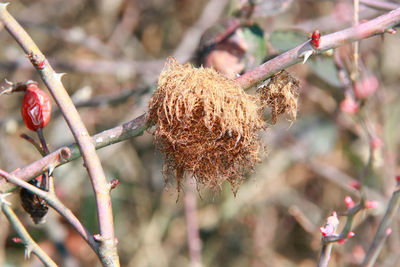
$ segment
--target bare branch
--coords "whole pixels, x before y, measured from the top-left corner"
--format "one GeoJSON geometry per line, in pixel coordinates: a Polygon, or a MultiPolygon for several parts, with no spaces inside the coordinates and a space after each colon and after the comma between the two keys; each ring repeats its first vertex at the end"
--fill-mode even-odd
{"type": "MultiPolygon", "coordinates": [[[[13,173],[17,178],[27,181],[32,179],[51,168],[55,168],[80,157],[80,150],[76,144],[73,144],[67,147],[63,147],[51,153],[47,156],[38,160],[23,168],[15,170],[13,173]]],[[[90,138],[97,149],[116,143],[120,142],[132,137],[139,136],[144,132],[147,127],[146,124],[146,113],[137,118],[124,124],[102,132],[90,138]]],[[[0,192],[9,192],[16,189],[16,187],[8,183],[4,179],[0,181],[0,192]]]]}
{"type": "Polygon", "coordinates": [[[1,204],[1,208],[6,217],[17,233],[21,240],[25,246],[25,252],[28,257],[32,251],[35,254],[45,266],[58,266],[40,247],[32,238],[27,231],[14,212],[10,206],[7,203],[3,202],[1,204]]]}
{"type": "Polygon", "coordinates": [[[369,7],[388,11],[396,9],[400,7],[400,5],[397,3],[389,2],[385,1],[369,0],[359,0],[361,4],[365,5],[369,7]]]}
{"type": "Polygon", "coordinates": [[[72,212],[72,211],[65,206],[58,198],[53,192],[48,192],[41,189],[21,179],[19,179],[13,175],[6,172],[0,169],[0,176],[8,180],[9,182],[26,189],[42,198],[53,208],[71,224],[75,229],[83,238],[93,249],[100,258],[99,251],[99,244],[94,240],[93,236],[81,223],[78,219],[72,212]]]}
{"type": "Polygon", "coordinates": [[[308,41],[272,59],[252,70],[244,74],[238,78],[236,80],[242,88],[247,89],[260,83],[279,71],[297,63],[303,60],[302,56],[307,52],[311,50],[313,54],[319,54],[327,50],[335,48],[349,42],[353,42],[379,34],[383,34],[387,30],[397,25],[400,21],[400,8],[399,8],[369,21],[347,29],[330,34],[321,37],[321,43],[319,48],[315,50],[308,41]]]}
{"type": "Polygon", "coordinates": [[[100,230],[100,234],[102,237],[100,249],[100,257],[104,266],[119,266],[119,259],[116,247],[114,232],[113,218],[110,195],[107,189],[107,181],[100,161],[96,153],[93,143],[91,142],[89,134],[61,81],[63,74],[55,72],[45,57],[30,37],[14,18],[6,10],[7,4],[0,4],[0,20],[4,25],[5,29],[9,32],[23,49],[42,78],[63,114],[65,119],[73,134],[76,141],[80,148],[85,165],[89,174],[95,195],[96,201],[98,221],[100,230]]]}
{"type": "Polygon", "coordinates": [[[388,231],[392,222],[396,215],[400,205],[400,188],[399,186],[394,192],[387,207],[385,214],[379,226],[374,238],[361,266],[366,267],[370,267],[374,265],[388,235],[388,231]]]}
{"type": "Polygon", "coordinates": [[[189,249],[190,263],[190,267],[202,267],[201,254],[201,241],[199,235],[199,231],[197,217],[196,196],[195,194],[196,190],[195,185],[192,180],[186,179],[185,184],[186,190],[184,198],[185,212],[186,223],[187,233],[187,240],[189,249]]]}

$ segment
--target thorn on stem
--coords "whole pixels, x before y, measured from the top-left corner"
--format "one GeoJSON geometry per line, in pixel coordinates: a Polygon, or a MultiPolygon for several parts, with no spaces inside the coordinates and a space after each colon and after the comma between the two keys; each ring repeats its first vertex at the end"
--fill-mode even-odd
{"type": "Polygon", "coordinates": [[[97,234],[93,235],[94,240],[97,242],[102,242],[103,240],[102,236],[100,234],[97,234]]]}
{"type": "Polygon", "coordinates": [[[61,82],[62,77],[67,73],[54,73],[56,79],[60,81],[61,82]]]}
{"type": "Polygon", "coordinates": [[[299,55],[299,58],[303,58],[303,64],[307,61],[310,56],[314,54],[315,51],[313,50],[307,50],[303,52],[299,55]]]}
{"type": "Polygon", "coordinates": [[[20,237],[13,237],[12,240],[13,242],[18,244],[22,243],[22,241],[20,237]]]}
{"type": "Polygon", "coordinates": [[[6,2],[4,3],[0,3],[0,9],[6,9],[9,4],[10,3],[6,2]]]}
{"type": "Polygon", "coordinates": [[[392,35],[394,35],[398,32],[393,28],[389,28],[391,29],[387,29],[386,32],[392,35]]]}
{"type": "Polygon", "coordinates": [[[3,194],[1,192],[0,197],[0,203],[3,204],[10,206],[11,206],[11,203],[9,202],[8,201],[6,198],[7,197],[10,195],[11,195],[11,193],[7,193],[3,194]]]}
{"type": "Polygon", "coordinates": [[[32,250],[27,244],[25,248],[25,254],[24,252],[25,256],[25,259],[29,259],[31,254],[32,250]]]}
{"type": "Polygon", "coordinates": [[[115,188],[119,185],[119,180],[117,179],[113,179],[113,181],[112,179],[108,185],[109,189],[110,190],[111,190],[115,188]]]}
{"type": "Polygon", "coordinates": [[[56,167],[57,166],[53,163],[49,165],[48,175],[51,176],[52,176],[53,171],[54,171],[56,167]]]}
{"type": "Polygon", "coordinates": [[[71,152],[69,148],[62,148],[60,152],[60,159],[63,161],[68,161],[71,156],[71,152]]]}

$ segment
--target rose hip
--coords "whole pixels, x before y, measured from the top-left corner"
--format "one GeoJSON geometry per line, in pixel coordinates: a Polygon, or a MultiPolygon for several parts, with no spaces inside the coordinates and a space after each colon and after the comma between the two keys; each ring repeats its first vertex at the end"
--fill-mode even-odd
{"type": "Polygon", "coordinates": [[[36,83],[33,82],[26,85],[26,91],[23,100],[21,108],[21,113],[26,126],[31,130],[36,131],[46,126],[50,120],[51,112],[51,102],[49,96],[45,92],[38,88],[36,83]]]}

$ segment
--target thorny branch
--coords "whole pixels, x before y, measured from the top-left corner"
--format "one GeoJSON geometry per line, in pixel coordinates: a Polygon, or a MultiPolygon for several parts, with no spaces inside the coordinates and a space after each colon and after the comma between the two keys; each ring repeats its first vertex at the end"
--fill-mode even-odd
{"type": "Polygon", "coordinates": [[[0,175],[8,181],[22,188],[26,189],[42,198],[53,208],[68,221],[83,238],[94,250],[99,255],[99,245],[94,239],[92,234],[82,225],[78,219],[72,212],[72,211],[65,206],[52,191],[45,191],[21,179],[19,179],[14,175],[6,172],[0,169],[0,175]]]}
{"type": "Polygon", "coordinates": [[[305,53],[310,52],[314,55],[319,54],[327,50],[335,48],[349,42],[353,42],[373,36],[378,34],[382,34],[386,31],[399,24],[400,20],[400,8],[392,11],[367,22],[362,23],[350,28],[323,36],[321,38],[321,43],[319,49],[314,49],[308,41],[272,59],[252,70],[244,74],[238,78],[236,80],[242,88],[247,89],[260,83],[279,71],[297,63],[303,60],[305,53]]]}
{"type": "Polygon", "coordinates": [[[63,74],[55,72],[45,57],[30,37],[14,18],[6,11],[7,3],[2,3],[0,6],[0,20],[6,29],[22,48],[31,61],[34,66],[38,71],[63,114],[66,121],[72,132],[82,154],[83,159],[92,183],[93,189],[95,193],[98,221],[101,237],[99,255],[104,266],[119,266],[119,259],[116,247],[111,201],[105,175],[101,164],[87,130],[61,81],[63,74]]]}
{"type": "MultiPolygon", "coordinates": [[[[354,41],[372,36],[378,34],[383,34],[387,30],[400,22],[400,9],[395,10],[370,21],[351,28],[334,33],[321,37],[321,45],[318,50],[314,50],[308,42],[296,47],[248,72],[235,80],[245,89],[255,85],[263,81],[275,73],[302,60],[298,56],[301,51],[312,50],[314,54],[336,47],[345,43],[354,41]]],[[[40,174],[49,169],[50,165],[54,168],[58,166],[80,157],[80,153],[76,143],[67,147],[61,148],[44,158],[37,161],[13,173],[19,178],[28,181],[40,174]],[[59,156],[61,151],[70,153],[70,157],[59,156]]],[[[146,120],[146,113],[131,121],[100,133],[92,137],[92,142],[97,149],[125,140],[129,138],[141,135],[147,127],[145,124],[146,120]]],[[[0,183],[0,192],[8,192],[16,188],[6,183],[3,179],[0,183]]]]}
{"type": "MultiPolygon", "coordinates": [[[[80,150],[76,144],[73,144],[67,147],[62,147],[46,156],[21,169],[18,169],[12,173],[18,178],[28,181],[51,168],[55,168],[80,157],[80,150]]],[[[129,138],[141,135],[145,130],[147,128],[145,124],[146,120],[145,115],[142,115],[137,118],[124,124],[102,132],[92,137],[91,140],[97,149],[116,143],[120,142],[129,138]]],[[[9,192],[15,189],[15,186],[8,183],[4,180],[0,180],[0,192],[9,192]]]]}
{"type": "Polygon", "coordinates": [[[369,7],[384,10],[388,10],[388,11],[399,8],[400,6],[398,3],[389,2],[385,1],[371,0],[359,0],[360,3],[369,7]]]}
{"type": "Polygon", "coordinates": [[[388,205],[384,216],[381,221],[377,231],[373,240],[371,246],[370,246],[361,266],[366,267],[370,267],[374,265],[379,254],[384,244],[387,237],[390,233],[390,227],[399,209],[400,205],[400,186],[398,185],[392,196],[388,205]]]}
{"type": "MultiPolygon", "coordinates": [[[[40,247],[32,238],[7,202],[3,198],[1,204],[0,202],[2,211],[5,215],[10,223],[14,228],[21,240],[25,247],[25,254],[28,258],[32,252],[40,259],[45,266],[49,266],[53,267],[58,265],[40,248],[40,247]]],[[[4,198],[4,194],[0,197],[4,198]]]]}
{"type": "MultiPolygon", "coordinates": [[[[268,78],[277,72],[301,61],[305,52],[310,51],[314,54],[318,54],[322,52],[339,46],[349,42],[352,42],[379,34],[383,34],[389,29],[397,25],[400,21],[400,9],[395,10],[370,21],[360,24],[351,28],[330,34],[322,37],[320,47],[315,49],[307,42],[278,56],[271,60],[248,72],[236,79],[240,86],[244,89],[254,86],[268,78]]],[[[78,146],[74,144],[66,148],[62,148],[35,162],[20,170],[16,170],[13,174],[16,177],[27,181],[50,168],[54,168],[79,157],[80,153],[78,146]],[[67,154],[67,157],[61,156],[67,154]]],[[[119,142],[131,137],[140,135],[147,127],[145,124],[145,114],[136,119],[123,125],[103,132],[92,137],[88,150],[96,149],[119,142]]],[[[39,62],[44,64],[44,69],[38,69],[49,88],[59,87],[63,88],[60,79],[60,75],[56,75],[35,45],[33,50],[29,48],[31,44],[24,46],[26,39],[18,37],[20,35],[13,33],[14,29],[10,28],[10,20],[14,19],[12,18],[5,9],[5,5],[3,3],[0,13],[0,20],[5,22],[6,27],[23,47],[25,51],[36,62],[41,59],[44,60],[39,62]]],[[[88,145],[87,140],[90,138],[85,131],[74,131],[77,140],[88,145]]],[[[5,192],[11,191],[13,187],[2,180],[0,183],[0,191],[5,192]]],[[[61,106],[62,111],[67,105],[58,99],[58,92],[51,92],[61,106]]],[[[109,237],[113,236],[112,221],[106,228],[106,232],[109,237]]],[[[102,195],[101,200],[110,205],[108,193],[102,195]]],[[[115,248],[113,239],[112,244],[108,243],[109,247],[115,248]]],[[[72,128],[74,119],[73,120],[68,122],[72,128]]],[[[14,20],[11,25],[15,26],[16,22],[14,20]]],[[[108,262],[103,258],[103,263],[108,262]]],[[[67,111],[63,114],[70,114],[67,111]]]]}

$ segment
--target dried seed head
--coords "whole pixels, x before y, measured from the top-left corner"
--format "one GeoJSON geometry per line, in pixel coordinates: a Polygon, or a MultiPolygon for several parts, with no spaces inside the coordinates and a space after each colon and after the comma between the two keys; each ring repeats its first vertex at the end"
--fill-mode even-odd
{"type": "Polygon", "coordinates": [[[207,68],[194,68],[188,64],[182,66],[171,57],[159,77],[158,86],[149,104],[148,125],[156,124],[154,135],[156,148],[164,154],[164,175],[166,179],[173,174],[177,180],[178,192],[185,173],[192,174],[198,183],[212,188],[219,187],[223,181],[227,180],[231,183],[234,194],[243,179],[245,172],[254,166],[259,160],[261,145],[258,133],[264,127],[256,97],[248,95],[232,80],[226,78],[214,70],[207,68]]]}
{"type": "Polygon", "coordinates": [[[277,120],[277,116],[284,113],[288,114],[292,120],[296,120],[297,110],[297,103],[299,82],[286,71],[282,69],[282,71],[272,76],[268,84],[263,86],[259,87],[257,91],[261,102],[260,105],[264,107],[268,106],[271,110],[272,114],[272,121],[274,125],[277,120]]]}

